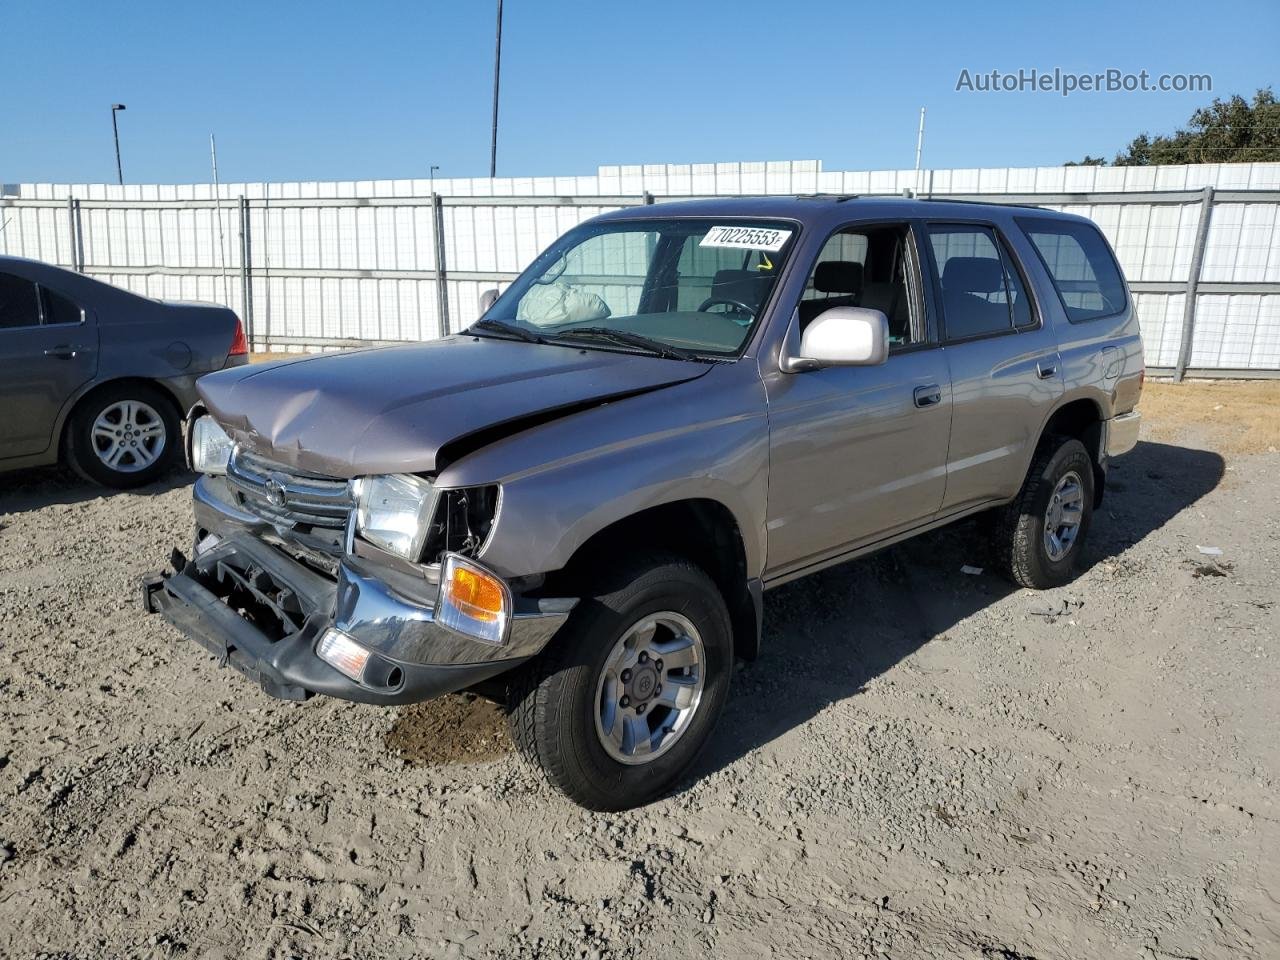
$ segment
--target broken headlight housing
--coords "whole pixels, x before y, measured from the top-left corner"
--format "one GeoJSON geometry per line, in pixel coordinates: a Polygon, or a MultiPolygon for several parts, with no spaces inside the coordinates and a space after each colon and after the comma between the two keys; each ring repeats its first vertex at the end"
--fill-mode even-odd
{"type": "Polygon", "coordinates": [[[353,483],[352,491],[355,502],[355,533],[362,539],[390,553],[412,562],[420,558],[428,535],[437,497],[434,485],[425,479],[410,475],[384,475],[357,478],[353,483]]]}
{"type": "Polygon", "coordinates": [[[448,551],[466,557],[478,556],[491,531],[499,511],[500,493],[498,485],[437,490],[431,481],[411,475],[385,475],[359,478],[351,483],[354,503],[354,533],[360,539],[380,549],[414,563],[438,563],[448,551]]]}

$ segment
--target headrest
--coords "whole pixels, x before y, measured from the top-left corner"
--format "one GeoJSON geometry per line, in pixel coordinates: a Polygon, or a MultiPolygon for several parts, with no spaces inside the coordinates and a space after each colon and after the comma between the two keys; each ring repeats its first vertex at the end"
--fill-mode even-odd
{"type": "Polygon", "coordinates": [[[981,294],[987,294],[1003,289],[1004,283],[1002,263],[998,259],[987,257],[952,257],[946,261],[942,277],[943,288],[953,291],[981,294]]]}
{"type": "Polygon", "coordinates": [[[863,281],[863,265],[853,261],[823,261],[817,265],[814,276],[814,286],[818,292],[830,294],[857,294],[861,292],[863,281]]]}

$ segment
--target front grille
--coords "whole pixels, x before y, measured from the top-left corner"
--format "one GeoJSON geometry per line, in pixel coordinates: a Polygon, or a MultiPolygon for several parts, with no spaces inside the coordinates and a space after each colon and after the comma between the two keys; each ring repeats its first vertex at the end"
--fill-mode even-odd
{"type": "Polygon", "coordinates": [[[272,524],[308,532],[312,529],[339,530],[344,529],[353,506],[347,480],[304,473],[235,448],[227,466],[227,479],[239,505],[272,524]]]}

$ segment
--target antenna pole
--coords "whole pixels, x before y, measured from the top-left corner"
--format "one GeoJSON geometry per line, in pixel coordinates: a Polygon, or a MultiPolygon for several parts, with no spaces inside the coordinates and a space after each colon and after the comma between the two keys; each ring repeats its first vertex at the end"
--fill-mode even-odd
{"type": "Polygon", "coordinates": [[[217,228],[218,243],[222,274],[223,298],[223,304],[229,305],[229,292],[224,238],[222,218],[222,207],[217,165],[215,137],[211,132],[210,141],[213,183],[215,190],[217,228]]]}
{"type": "Polygon", "coordinates": [[[920,175],[926,111],[925,107],[921,107],[920,112],[917,141],[915,156],[915,193],[918,195],[920,191],[920,175]]]}

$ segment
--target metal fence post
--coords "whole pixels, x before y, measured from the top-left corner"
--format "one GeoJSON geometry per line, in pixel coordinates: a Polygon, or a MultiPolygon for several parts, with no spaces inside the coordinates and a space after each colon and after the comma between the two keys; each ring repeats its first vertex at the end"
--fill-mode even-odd
{"type": "Polygon", "coordinates": [[[80,208],[80,202],[72,195],[68,195],[67,202],[68,225],[70,246],[70,264],[72,269],[84,274],[84,256],[83,237],[80,208]]]}
{"type": "Polygon", "coordinates": [[[246,339],[251,349],[254,342],[251,267],[251,243],[248,199],[242,194],[239,197],[240,264],[242,299],[242,318],[245,329],[246,339]]]}
{"type": "Polygon", "coordinates": [[[74,226],[76,242],[76,249],[75,254],[78,272],[85,273],[85,251],[84,232],[81,202],[77,197],[74,201],[74,226]]]}
{"type": "Polygon", "coordinates": [[[75,204],[73,195],[68,195],[67,202],[67,209],[70,249],[70,260],[72,269],[78,269],[76,228],[75,219],[75,204]]]}
{"type": "Polygon", "coordinates": [[[1209,230],[1214,193],[1214,186],[1206,186],[1203,190],[1198,228],[1186,287],[1180,346],[1174,378],[1175,382],[1182,382],[1191,357],[1194,333],[1198,285],[1200,280],[1209,230]]]}
{"type": "Polygon", "coordinates": [[[439,331],[440,336],[447,336],[449,332],[449,305],[446,276],[445,253],[445,231],[442,198],[440,194],[432,193],[433,235],[435,250],[435,281],[437,300],[439,331]]]}

